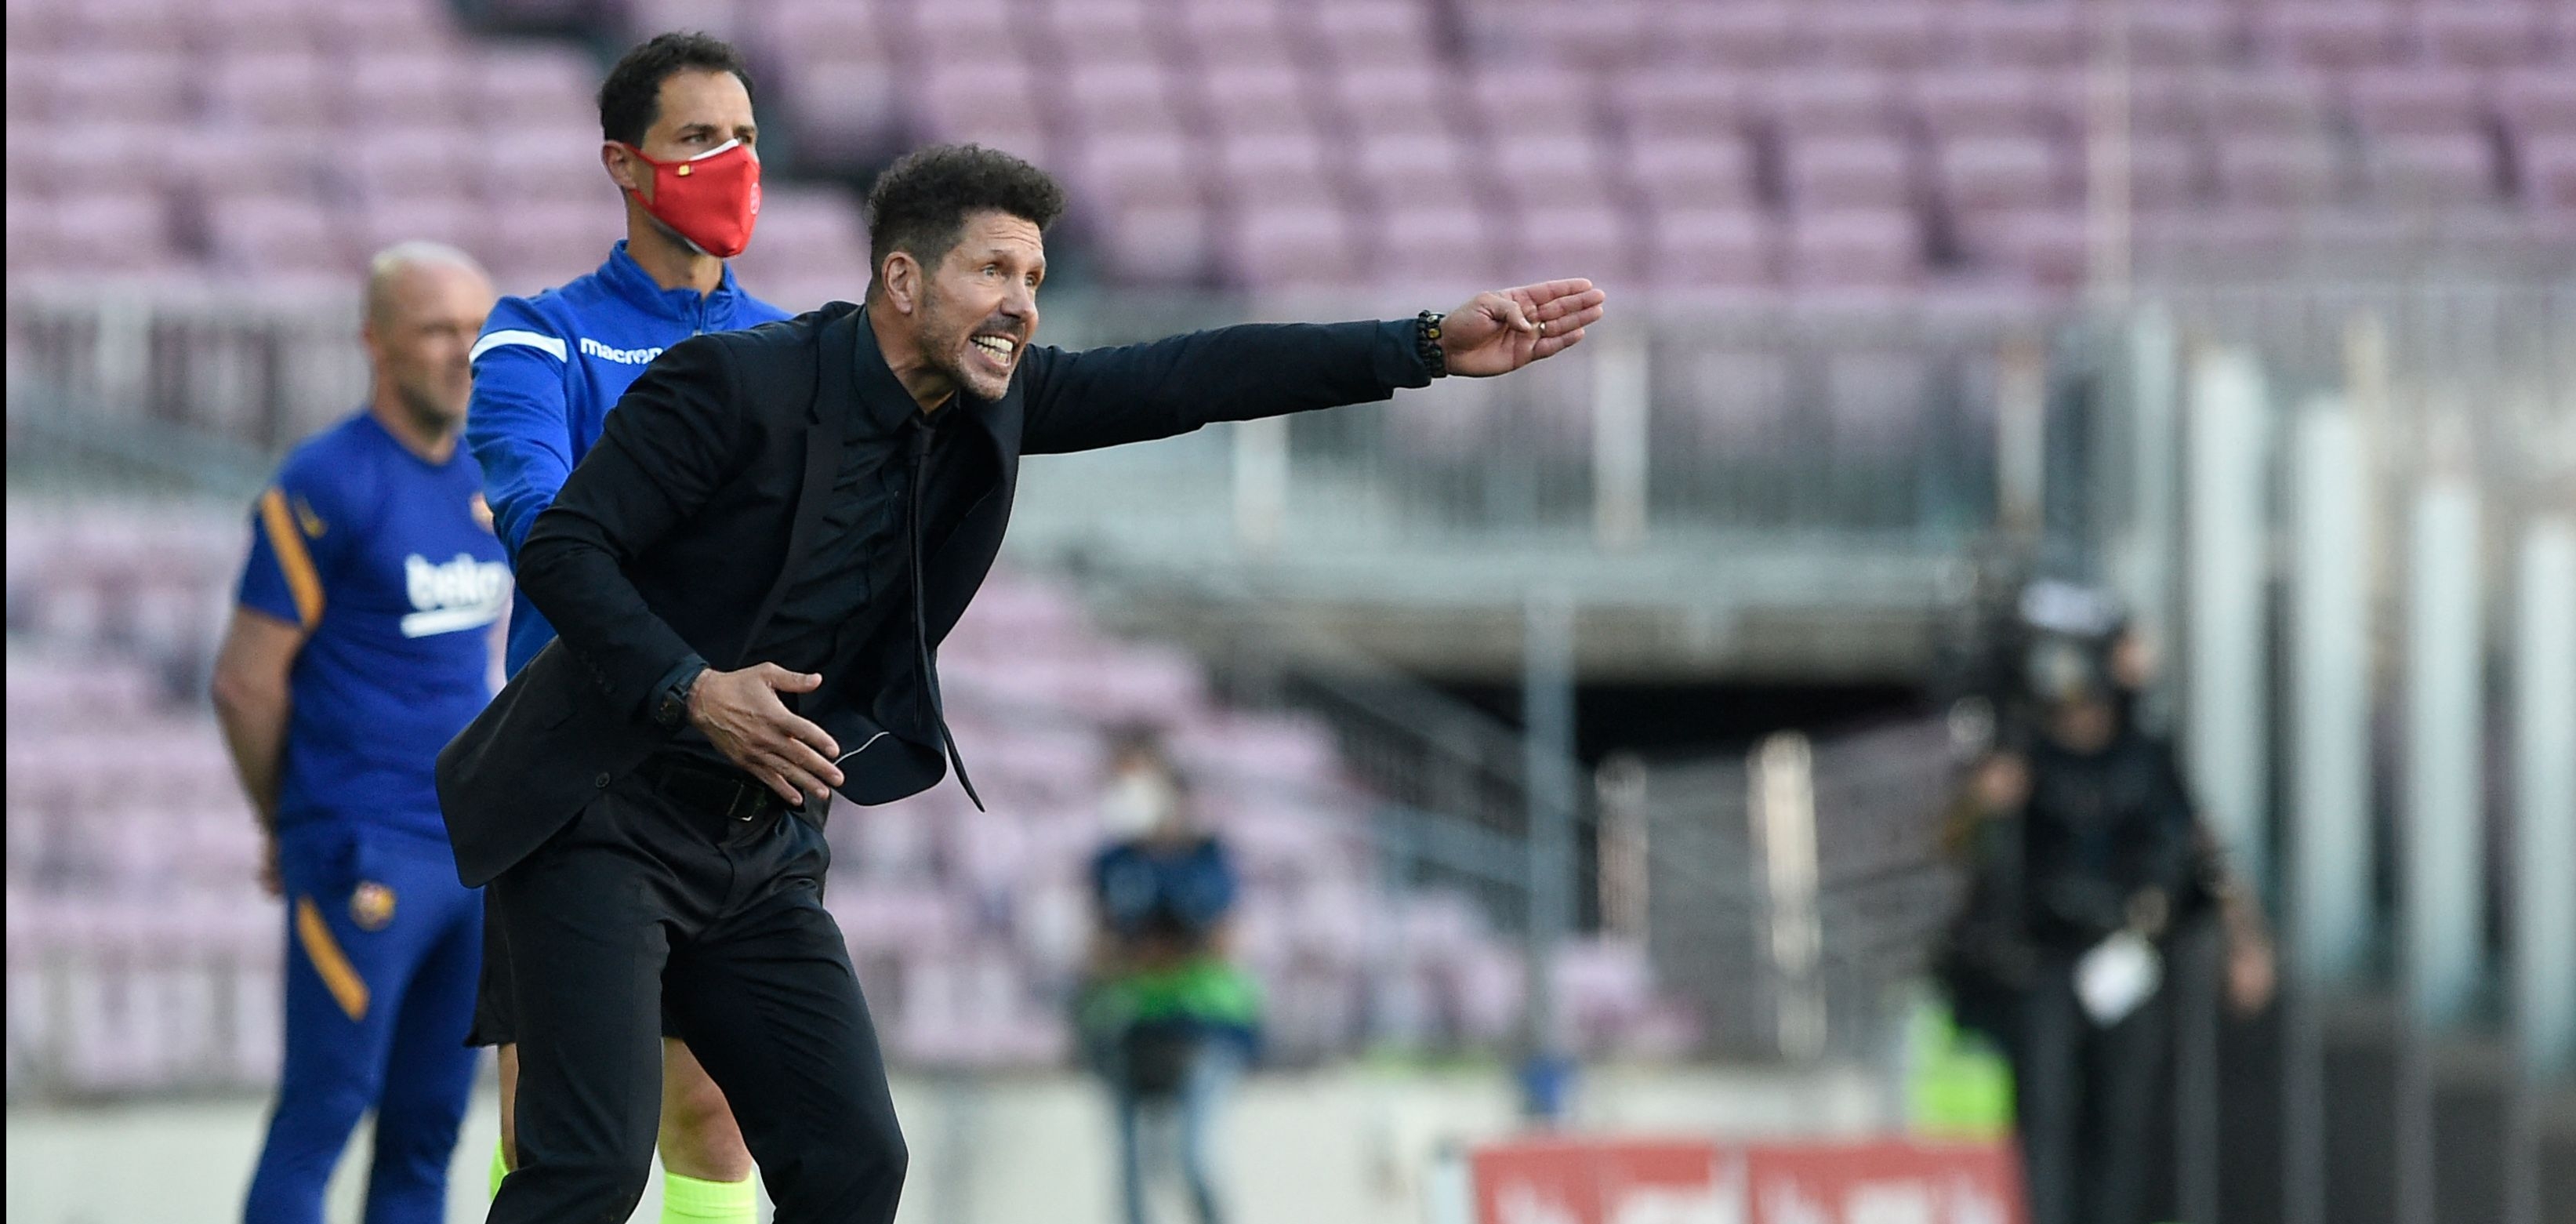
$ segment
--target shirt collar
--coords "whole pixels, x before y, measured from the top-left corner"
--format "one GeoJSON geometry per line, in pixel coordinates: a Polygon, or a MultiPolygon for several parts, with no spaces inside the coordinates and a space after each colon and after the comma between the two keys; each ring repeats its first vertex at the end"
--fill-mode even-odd
{"type": "Polygon", "coordinates": [[[701,295],[690,288],[664,289],[630,256],[627,240],[620,239],[596,274],[619,297],[660,318],[695,325],[702,322],[707,330],[728,330],[741,296],[730,262],[723,264],[719,285],[701,301],[701,295]]]}

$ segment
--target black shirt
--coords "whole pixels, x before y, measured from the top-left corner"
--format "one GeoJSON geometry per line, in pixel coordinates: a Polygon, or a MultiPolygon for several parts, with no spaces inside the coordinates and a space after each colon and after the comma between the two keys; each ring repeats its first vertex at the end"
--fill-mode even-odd
{"type": "MultiPolygon", "coordinates": [[[[892,440],[857,436],[874,424],[855,413],[811,554],[784,592],[775,613],[745,657],[803,673],[820,670],[842,641],[865,638],[890,616],[909,616],[911,495],[915,480],[931,479],[926,492],[942,486],[928,475],[950,447],[952,412],[915,413],[892,440]],[[929,435],[917,474],[911,455],[921,444],[916,434],[929,435]]],[[[925,518],[938,520],[944,507],[924,505],[925,518]]]]}
{"type": "Polygon", "coordinates": [[[2194,880],[2193,811],[2178,765],[2167,743],[2126,728],[2095,752],[2076,752],[2042,737],[2030,754],[2032,789],[2022,830],[2028,913],[2034,935],[2083,947],[2125,923],[2127,898],[2137,889],[2155,886],[2179,904],[2194,880]]]}
{"type": "MultiPolygon", "coordinates": [[[[963,463],[958,412],[947,407],[926,414],[911,408],[888,435],[886,413],[849,413],[840,460],[810,553],[784,591],[770,620],[744,656],[745,665],[768,661],[794,672],[818,672],[845,647],[894,626],[896,641],[911,644],[913,495],[916,483],[923,484],[921,547],[926,559],[953,530],[971,503],[966,495],[982,482],[956,478],[963,463]]],[[[690,725],[680,730],[671,747],[703,761],[731,766],[698,729],[690,725]]],[[[801,711],[800,694],[780,694],[789,709],[801,711]]]]}

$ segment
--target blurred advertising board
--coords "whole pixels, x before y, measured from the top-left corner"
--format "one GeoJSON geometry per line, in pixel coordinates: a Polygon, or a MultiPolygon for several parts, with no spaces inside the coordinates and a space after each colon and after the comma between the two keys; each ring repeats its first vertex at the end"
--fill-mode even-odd
{"type": "Polygon", "coordinates": [[[2007,1143],[1932,1143],[1892,1140],[1851,1143],[1722,1143],[1713,1141],[1546,1138],[1509,1141],[1475,1148],[1467,1156],[1474,1224],[2022,1224],[2013,1152],[2007,1143]]]}

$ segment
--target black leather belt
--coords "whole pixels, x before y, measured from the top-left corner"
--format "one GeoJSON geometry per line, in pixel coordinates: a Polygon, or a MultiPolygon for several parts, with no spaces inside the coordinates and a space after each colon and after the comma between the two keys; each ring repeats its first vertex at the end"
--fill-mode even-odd
{"type": "Polygon", "coordinates": [[[659,754],[647,758],[640,770],[658,792],[694,812],[713,816],[732,826],[756,823],[787,810],[791,806],[765,784],[738,769],[659,754]]]}

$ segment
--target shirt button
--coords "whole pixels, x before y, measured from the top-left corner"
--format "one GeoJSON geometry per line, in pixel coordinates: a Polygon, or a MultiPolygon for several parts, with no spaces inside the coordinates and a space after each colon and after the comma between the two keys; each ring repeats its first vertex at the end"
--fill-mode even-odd
{"type": "Polygon", "coordinates": [[[595,775],[594,784],[596,788],[607,788],[611,782],[611,775],[604,771],[595,775]]]}

